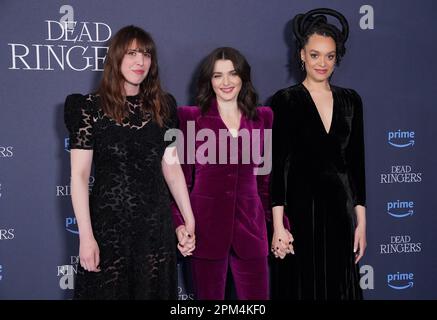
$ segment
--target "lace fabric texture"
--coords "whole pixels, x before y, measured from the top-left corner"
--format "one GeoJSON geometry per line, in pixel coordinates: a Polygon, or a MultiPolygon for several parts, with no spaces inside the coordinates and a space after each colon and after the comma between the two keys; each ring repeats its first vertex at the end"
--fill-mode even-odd
{"type": "Polygon", "coordinates": [[[99,96],[91,94],[84,96],[75,94],[67,97],[65,105],[65,122],[70,134],[70,149],[78,149],[93,150],[93,160],[95,181],[90,197],[90,212],[93,231],[100,250],[100,267],[102,271],[98,273],[88,272],[79,266],[75,282],[74,299],[176,299],[177,293],[176,255],[175,234],[171,218],[169,193],[162,173],[161,162],[165,149],[169,144],[163,140],[166,129],[177,127],[176,105],[172,97],[171,115],[164,127],[160,127],[153,119],[152,114],[141,111],[141,104],[138,96],[127,97],[128,116],[119,124],[104,114],[99,104],[99,96]]]}

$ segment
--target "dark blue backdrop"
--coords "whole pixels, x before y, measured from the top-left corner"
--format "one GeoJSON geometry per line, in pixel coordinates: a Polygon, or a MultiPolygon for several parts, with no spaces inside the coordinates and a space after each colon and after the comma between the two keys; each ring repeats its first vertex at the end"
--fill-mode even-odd
{"type": "MultiPolygon", "coordinates": [[[[356,89],[364,100],[368,205],[368,249],[361,268],[365,296],[370,299],[436,299],[437,241],[434,232],[436,221],[436,159],[434,119],[437,115],[434,96],[437,65],[435,56],[437,33],[434,16],[437,6],[433,0],[328,1],[252,0],[163,0],[110,2],[94,1],[51,1],[2,1],[0,11],[0,299],[71,299],[78,248],[77,230],[69,196],[69,159],[67,135],[63,122],[63,103],[66,95],[75,92],[87,93],[95,89],[101,74],[99,70],[104,56],[107,36],[128,24],[135,24],[151,32],[157,42],[162,83],[178,100],[179,105],[191,103],[194,73],[201,59],[214,48],[220,46],[233,46],[245,54],[252,66],[254,82],[264,104],[276,90],[299,81],[296,69],[288,67],[292,59],[290,20],[295,14],[315,8],[328,6],[343,12],[350,22],[350,39],[347,44],[347,55],[333,77],[333,84],[356,89]],[[57,22],[66,20],[78,22],[67,34],[57,22]]],[[[191,299],[192,295],[181,280],[180,299],[191,299]]]]}

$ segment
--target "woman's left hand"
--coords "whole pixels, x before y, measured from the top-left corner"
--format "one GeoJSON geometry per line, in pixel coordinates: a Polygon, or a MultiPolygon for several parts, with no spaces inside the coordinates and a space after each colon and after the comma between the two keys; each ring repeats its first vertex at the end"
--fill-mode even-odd
{"type": "Polygon", "coordinates": [[[366,229],[365,225],[359,223],[355,230],[354,240],[354,244],[355,262],[357,264],[363,256],[367,245],[366,238],[366,229]]]}

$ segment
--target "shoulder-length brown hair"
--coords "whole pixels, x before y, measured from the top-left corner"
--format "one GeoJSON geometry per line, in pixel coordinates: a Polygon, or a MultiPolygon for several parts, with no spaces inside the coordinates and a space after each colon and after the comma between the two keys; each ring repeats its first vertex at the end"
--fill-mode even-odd
{"type": "Polygon", "coordinates": [[[242,81],[242,87],[237,98],[238,107],[244,115],[250,119],[255,119],[257,114],[256,109],[258,101],[258,96],[251,82],[251,68],[244,56],[236,49],[229,47],[220,47],[211,52],[204,60],[201,66],[197,84],[198,93],[196,99],[197,105],[201,108],[202,113],[206,113],[210,107],[212,99],[216,97],[211,82],[213,74],[215,63],[218,60],[228,60],[232,61],[235,70],[242,81]]]}
{"type": "Polygon", "coordinates": [[[131,25],[123,28],[118,31],[111,40],[109,48],[104,65],[103,76],[98,89],[98,93],[101,98],[103,111],[109,116],[119,123],[121,123],[123,118],[127,116],[127,110],[125,106],[126,98],[124,88],[124,78],[121,71],[121,63],[131,43],[135,41],[140,49],[151,54],[151,66],[145,79],[140,85],[139,95],[143,111],[150,112],[157,123],[162,127],[169,114],[168,98],[166,94],[161,88],[158,71],[158,63],[155,43],[150,35],[141,28],[131,25]]]}

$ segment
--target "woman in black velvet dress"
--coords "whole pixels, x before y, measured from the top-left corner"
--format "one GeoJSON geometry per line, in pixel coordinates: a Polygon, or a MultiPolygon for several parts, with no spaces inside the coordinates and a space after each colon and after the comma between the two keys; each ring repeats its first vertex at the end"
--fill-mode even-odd
{"type": "Polygon", "coordinates": [[[98,93],[85,95],[71,95],[67,97],[65,107],[65,123],[70,133],[72,202],[79,229],[80,246],[79,251],[80,261],[75,282],[74,299],[177,299],[176,251],[175,232],[172,221],[168,186],[183,216],[183,223],[175,230],[179,242],[178,247],[183,255],[190,255],[195,248],[194,231],[194,220],[183,173],[178,162],[171,163],[164,160],[176,156],[176,148],[164,140],[166,130],[177,127],[176,103],[172,97],[160,88],[155,44],[149,34],[136,26],[129,26],[118,31],[111,41],[98,93]],[[93,162],[95,181],[91,194],[88,198],[88,182],[93,162]]]}
{"type": "Polygon", "coordinates": [[[365,190],[364,144],[363,133],[363,114],[361,98],[354,90],[337,87],[330,83],[331,75],[345,53],[344,45],[348,35],[348,25],[344,17],[336,11],[325,9],[318,9],[294,17],[294,31],[298,46],[301,66],[307,75],[302,83],[280,90],[273,97],[272,106],[274,113],[273,142],[272,199],[274,229],[272,243],[272,250],[276,258],[272,263],[272,299],[309,299],[313,300],[340,299],[362,299],[362,292],[359,285],[358,261],[363,257],[366,244],[365,190]],[[327,22],[326,15],[331,15],[339,19],[342,25],[342,30],[327,22]],[[284,213],[288,218],[291,226],[289,232],[282,222],[284,213]]]}

